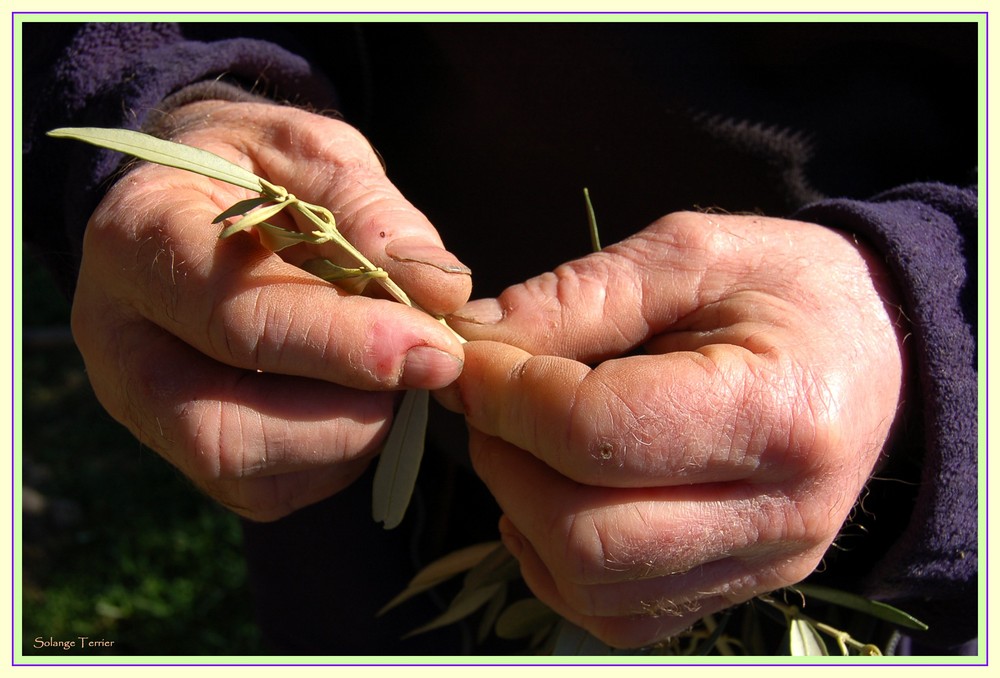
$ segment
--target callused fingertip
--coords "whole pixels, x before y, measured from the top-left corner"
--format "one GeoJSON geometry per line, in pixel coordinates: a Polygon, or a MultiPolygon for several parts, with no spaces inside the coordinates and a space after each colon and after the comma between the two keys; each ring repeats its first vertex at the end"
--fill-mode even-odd
{"type": "Polygon", "coordinates": [[[399,384],[406,388],[438,389],[450,384],[461,375],[464,364],[462,359],[450,353],[431,346],[417,346],[410,349],[405,356],[399,379],[399,384]]]}

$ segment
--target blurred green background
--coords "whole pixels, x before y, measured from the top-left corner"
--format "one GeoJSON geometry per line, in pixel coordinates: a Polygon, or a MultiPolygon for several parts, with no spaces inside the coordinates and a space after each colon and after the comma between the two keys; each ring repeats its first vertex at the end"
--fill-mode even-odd
{"type": "Polygon", "coordinates": [[[253,621],[237,519],[197,493],[178,473],[108,416],[95,399],[78,353],[69,336],[69,304],[42,268],[26,251],[21,284],[23,319],[21,443],[22,489],[22,543],[14,548],[21,565],[22,652],[25,656],[50,654],[66,657],[67,652],[58,648],[35,649],[36,639],[72,640],[80,636],[114,641],[113,648],[70,651],[86,655],[219,656],[259,653],[258,636],[253,621]]]}

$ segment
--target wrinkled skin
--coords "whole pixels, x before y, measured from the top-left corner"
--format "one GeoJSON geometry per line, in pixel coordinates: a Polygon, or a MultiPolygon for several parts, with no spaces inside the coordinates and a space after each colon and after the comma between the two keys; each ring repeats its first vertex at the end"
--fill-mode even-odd
{"type": "MultiPolygon", "coordinates": [[[[343,233],[430,313],[445,314],[470,343],[465,346],[427,314],[378,297],[349,294],[318,281],[295,266],[318,252],[301,245],[274,255],[246,232],[219,243],[213,217],[248,193],[189,173],[148,165],[137,165],[115,184],[88,224],[72,326],[95,391],[106,409],[213,498],[251,520],[273,520],[339,491],[361,475],[387,431],[399,388],[435,388],[442,403],[467,415],[473,466],[505,512],[499,528],[532,590],[556,611],[615,646],[640,646],[679,632],[703,615],[808,576],[840,529],[880,455],[901,398],[902,352],[894,295],[878,261],[852,239],[817,225],[759,217],[682,214],[666,216],[630,239],[507,290],[501,297],[470,303],[470,273],[444,246],[431,224],[390,184],[368,142],[342,122],[279,106],[202,102],[176,111],[176,140],[209,149],[334,212],[343,233]]],[[[327,245],[321,254],[350,264],[327,245]]],[[[274,223],[294,226],[285,214],[274,223]]]]}
{"type": "MultiPolygon", "coordinates": [[[[198,487],[237,513],[256,520],[272,520],[337,492],[362,474],[388,429],[398,388],[438,388],[451,382],[461,371],[463,352],[458,339],[427,314],[385,299],[347,294],[305,273],[293,264],[319,253],[302,244],[276,255],[263,248],[252,233],[242,232],[221,242],[215,216],[250,193],[188,172],[141,163],[116,183],[89,221],[72,318],[73,331],[97,396],[107,410],[144,442],[182,470],[198,487]]],[[[432,224],[393,188],[366,139],[345,123],[281,106],[202,102],[177,110],[175,140],[210,150],[279,185],[290,186],[301,199],[331,208],[343,233],[377,265],[381,266],[425,309],[439,314],[457,310],[472,291],[469,271],[445,249],[432,224]]],[[[330,245],[321,253],[347,264],[330,245]]],[[[273,222],[293,228],[288,215],[273,222]]]]}
{"type": "Polygon", "coordinates": [[[891,289],[878,262],[865,248],[838,232],[811,224],[759,217],[684,213],[667,216],[625,241],[506,290],[498,299],[474,301],[452,318],[452,324],[469,339],[463,376],[439,395],[442,402],[468,417],[473,465],[504,511],[499,530],[533,592],[554,610],[614,646],[644,646],[680,632],[703,616],[810,575],[837,534],[880,456],[900,402],[902,385],[902,340],[891,289]]]}

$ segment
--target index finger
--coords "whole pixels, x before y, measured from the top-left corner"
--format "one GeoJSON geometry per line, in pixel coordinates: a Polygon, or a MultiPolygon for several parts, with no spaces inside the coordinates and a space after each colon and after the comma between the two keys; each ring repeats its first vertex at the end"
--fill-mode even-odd
{"type": "Polygon", "coordinates": [[[493,342],[473,341],[465,345],[466,365],[456,385],[469,426],[528,451],[560,473],[580,483],[614,487],[645,487],[753,479],[757,481],[780,480],[801,472],[820,455],[806,454],[816,443],[820,430],[813,412],[809,412],[797,387],[768,367],[762,358],[737,347],[717,347],[652,356],[636,356],[607,361],[593,368],[568,358],[532,355],[517,348],[493,342]]]}

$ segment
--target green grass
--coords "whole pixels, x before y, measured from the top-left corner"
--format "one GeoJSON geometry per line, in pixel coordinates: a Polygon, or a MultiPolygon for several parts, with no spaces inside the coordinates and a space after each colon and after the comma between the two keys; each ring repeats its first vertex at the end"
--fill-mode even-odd
{"type": "MultiPolygon", "coordinates": [[[[258,636],[253,621],[237,519],[197,493],[171,466],[143,446],[101,409],[91,390],[79,354],[72,344],[29,345],[22,352],[22,448],[23,519],[22,541],[16,551],[21,563],[22,652],[25,656],[56,655],[65,658],[68,652],[58,648],[35,648],[36,639],[73,640],[81,636],[115,642],[110,648],[73,649],[75,659],[100,655],[133,656],[221,656],[259,653],[258,636]]],[[[40,267],[26,257],[23,284],[23,327],[27,336],[39,328],[68,327],[68,305],[40,267]]]]}

